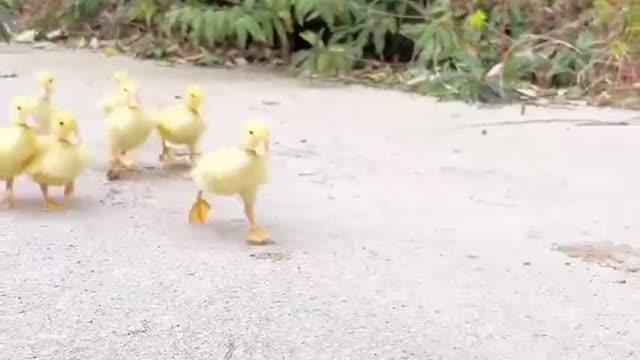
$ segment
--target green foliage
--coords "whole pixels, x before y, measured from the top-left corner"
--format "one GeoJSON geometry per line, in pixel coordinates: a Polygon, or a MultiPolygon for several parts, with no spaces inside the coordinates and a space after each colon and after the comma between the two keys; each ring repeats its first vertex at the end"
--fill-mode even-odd
{"type": "MultiPolygon", "coordinates": [[[[512,90],[533,84],[542,87],[579,87],[585,91],[593,91],[603,84],[609,84],[626,79],[621,74],[622,63],[630,59],[640,43],[640,7],[624,0],[510,0],[205,0],[56,0],[65,4],[74,20],[93,17],[106,7],[115,8],[125,16],[124,24],[133,23],[154,32],[156,43],[165,44],[165,49],[151,51],[154,57],[178,53],[170,43],[205,53],[197,60],[199,64],[224,64],[224,51],[234,48],[239,56],[254,49],[280,49],[279,53],[304,73],[330,77],[341,77],[357,71],[374,71],[380,62],[404,62],[404,78],[409,78],[410,87],[422,92],[446,98],[460,98],[470,101],[509,101],[518,93],[512,90]]],[[[7,4],[16,0],[3,0],[7,4]]]]}

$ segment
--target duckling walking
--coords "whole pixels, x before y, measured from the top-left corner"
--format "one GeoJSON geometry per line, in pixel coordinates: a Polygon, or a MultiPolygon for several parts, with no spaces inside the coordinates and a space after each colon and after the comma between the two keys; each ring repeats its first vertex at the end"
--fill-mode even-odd
{"type": "Polygon", "coordinates": [[[48,190],[50,186],[64,186],[64,196],[69,201],[75,191],[75,179],[82,174],[86,167],[88,159],[84,147],[80,142],[78,135],[77,121],[74,115],[66,111],[57,111],[52,118],[51,130],[52,134],[46,137],[42,136],[39,139],[38,150],[36,155],[27,168],[27,172],[35,182],[39,184],[44,200],[44,208],[51,210],[64,210],[68,205],[57,203],[50,198],[48,190]]]}
{"type": "Polygon", "coordinates": [[[110,96],[102,102],[102,109],[105,114],[108,115],[118,106],[123,106],[127,104],[127,97],[122,93],[121,89],[124,84],[130,80],[128,73],[125,71],[117,71],[113,74],[112,78],[116,86],[116,92],[110,96]]]}
{"type": "Polygon", "coordinates": [[[55,110],[53,104],[53,97],[56,85],[56,79],[53,73],[46,71],[41,71],[36,74],[39,90],[40,91],[38,97],[33,101],[35,102],[34,113],[38,122],[38,134],[49,134],[50,130],[50,124],[52,115],[55,110]]]}
{"type": "Polygon", "coordinates": [[[0,179],[5,181],[6,185],[6,193],[0,202],[6,205],[10,208],[14,207],[13,184],[14,178],[22,173],[30,160],[36,152],[37,138],[35,127],[37,126],[36,120],[30,115],[31,111],[31,103],[28,98],[20,97],[14,100],[10,109],[11,117],[14,125],[10,127],[0,128],[0,179]]]}
{"type": "Polygon", "coordinates": [[[126,105],[114,108],[112,112],[108,114],[106,122],[107,130],[108,143],[112,156],[112,166],[107,175],[107,179],[112,180],[117,179],[123,169],[131,169],[134,163],[127,157],[128,153],[144,144],[147,140],[153,128],[153,123],[145,112],[140,107],[138,99],[138,93],[137,86],[131,81],[126,81],[120,88],[122,94],[126,99],[126,105]]]}
{"type": "Polygon", "coordinates": [[[173,155],[168,143],[179,145],[186,145],[189,149],[189,157],[191,166],[195,165],[195,158],[199,151],[199,142],[206,128],[206,125],[201,114],[201,107],[204,101],[204,91],[199,87],[192,85],[187,88],[184,104],[172,107],[165,110],[160,113],[156,126],[159,134],[162,140],[162,151],[158,158],[165,166],[169,166],[173,160],[173,155]]]}
{"type": "Polygon", "coordinates": [[[206,223],[211,206],[203,197],[203,190],[219,195],[225,196],[237,194],[243,199],[245,215],[249,223],[248,242],[256,244],[264,244],[269,240],[270,236],[267,230],[256,222],[255,209],[258,188],[268,180],[269,174],[269,148],[270,136],[268,127],[265,123],[258,121],[252,121],[245,126],[244,135],[245,139],[243,148],[222,148],[202,157],[190,174],[201,190],[197,194],[196,200],[192,206],[189,216],[189,224],[202,224],[206,223]]]}

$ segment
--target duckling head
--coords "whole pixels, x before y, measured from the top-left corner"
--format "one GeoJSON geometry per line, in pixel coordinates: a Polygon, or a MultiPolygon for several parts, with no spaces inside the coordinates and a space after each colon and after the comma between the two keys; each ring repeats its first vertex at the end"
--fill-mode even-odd
{"type": "Polygon", "coordinates": [[[10,115],[13,122],[17,125],[32,128],[36,126],[37,122],[33,115],[33,111],[34,107],[33,101],[26,97],[16,97],[12,102],[10,110],[10,115]]]}
{"type": "Polygon", "coordinates": [[[245,149],[249,151],[255,152],[258,156],[262,156],[266,154],[269,150],[270,134],[267,124],[261,121],[256,120],[248,122],[245,126],[245,149]]]}
{"type": "Polygon", "coordinates": [[[129,76],[127,71],[119,70],[121,71],[115,71],[113,74],[113,79],[118,86],[122,85],[125,81],[129,80],[129,76]]]}
{"type": "Polygon", "coordinates": [[[68,111],[61,110],[54,113],[53,120],[51,126],[51,130],[54,135],[59,139],[67,142],[74,145],[78,144],[80,140],[78,136],[78,130],[76,117],[68,111]]]}
{"type": "Polygon", "coordinates": [[[126,80],[120,85],[120,90],[123,94],[127,100],[128,108],[135,109],[139,107],[138,88],[134,82],[130,80],[126,80]]]}
{"type": "Polygon", "coordinates": [[[187,88],[186,95],[186,105],[190,110],[197,111],[204,101],[205,96],[204,91],[200,86],[192,85],[187,88]]]}
{"type": "Polygon", "coordinates": [[[36,74],[36,79],[40,88],[41,96],[48,97],[52,95],[55,90],[56,83],[56,79],[53,73],[49,71],[41,71],[36,74]]]}

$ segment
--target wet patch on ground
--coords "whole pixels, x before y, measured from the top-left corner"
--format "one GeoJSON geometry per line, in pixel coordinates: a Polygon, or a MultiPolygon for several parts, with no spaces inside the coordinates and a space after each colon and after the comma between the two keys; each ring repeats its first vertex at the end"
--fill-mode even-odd
{"type": "Polygon", "coordinates": [[[609,241],[603,241],[601,242],[575,243],[573,244],[556,246],[555,250],[559,251],[572,258],[579,259],[588,262],[595,263],[601,266],[628,272],[640,272],[640,248],[633,247],[629,245],[621,244],[615,244],[609,241]]]}

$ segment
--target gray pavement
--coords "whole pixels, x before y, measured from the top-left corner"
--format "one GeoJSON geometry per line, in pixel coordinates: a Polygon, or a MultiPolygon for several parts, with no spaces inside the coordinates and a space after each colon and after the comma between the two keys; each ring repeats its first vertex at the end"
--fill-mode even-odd
{"type": "Polygon", "coordinates": [[[485,110],[396,92],[293,79],[263,71],[168,67],[126,58],[71,51],[37,51],[15,47],[0,49],[0,71],[18,73],[18,77],[0,79],[0,109],[6,109],[12,95],[34,93],[33,70],[48,67],[59,76],[58,104],[78,114],[83,138],[91,148],[93,163],[78,183],[76,204],[68,211],[56,213],[42,211],[39,190],[26,177],[17,181],[17,209],[0,211],[0,359],[305,359],[616,360],[640,358],[640,277],[629,264],[640,258],[632,253],[640,244],[640,164],[640,127],[584,126],[565,121],[496,126],[500,122],[542,118],[620,120],[634,117],[634,112],[591,108],[559,109],[531,108],[521,117],[517,106],[485,110]],[[205,111],[210,127],[203,148],[237,144],[242,123],[253,116],[264,116],[272,125],[272,179],[259,197],[258,218],[273,233],[274,245],[253,248],[244,242],[246,225],[238,198],[214,198],[211,224],[189,227],[186,214],[195,196],[195,186],[175,172],[162,171],[157,159],[160,146],[157,135],[136,155],[142,171],[121,182],[105,181],[107,162],[102,116],[97,104],[111,87],[111,72],[125,68],[139,81],[145,103],[169,106],[190,82],[202,85],[209,95],[205,111]],[[604,256],[624,269],[612,269],[553,250],[555,246],[603,241],[631,246],[604,256]]]}

